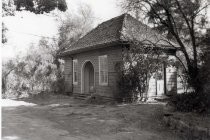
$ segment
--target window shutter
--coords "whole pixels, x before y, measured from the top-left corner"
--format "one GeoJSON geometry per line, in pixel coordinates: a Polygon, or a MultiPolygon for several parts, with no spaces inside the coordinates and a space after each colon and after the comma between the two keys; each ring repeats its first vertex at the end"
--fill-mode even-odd
{"type": "Polygon", "coordinates": [[[73,60],[73,84],[77,84],[78,80],[78,76],[77,73],[78,75],[77,69],[78,61],[77,60],[73,60]]]}
{"type": "Polygon", "coordinates": [[[100,80],[99,78],[99,84],[102,85],[107,85],[108,83],[108,64],[107,55],[102,55],[104,56],[99,56],[99,67],[100,73],[99,71],[99,76],[100,80]]]}

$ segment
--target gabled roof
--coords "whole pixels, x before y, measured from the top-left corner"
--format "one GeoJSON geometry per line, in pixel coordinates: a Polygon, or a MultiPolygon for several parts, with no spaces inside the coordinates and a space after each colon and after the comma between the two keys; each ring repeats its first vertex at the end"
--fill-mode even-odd
{"type": "Polygon", "coordinates": [[[124,14],[117,17],[111,19],[102,23],[88,33],[77,41],[64,51],[61,55],[66,55],[80,52],[92,49],[98,49],[96,48],[106,47],[111,45],[129,41],[134,39],[142,42],[150,44],[152,43],[160,45],[160,47],[169,47],[169,45],[166,41],[162,41],[167,39],[146,25],[143,24],[128,14],[124,14]]]}

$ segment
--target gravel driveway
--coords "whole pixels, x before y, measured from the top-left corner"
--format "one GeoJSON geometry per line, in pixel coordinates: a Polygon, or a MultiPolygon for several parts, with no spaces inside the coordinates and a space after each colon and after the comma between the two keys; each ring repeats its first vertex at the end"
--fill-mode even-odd
{"type": "Polygon", "coordinates": [[[76,100],[67,96],[60,96],[58,97],[20,101],[14,100],[3,100],[2,115],[2,140],[73,140],[164,140],[179,140],[183,139],[179,135],[165,127],[162,123],[163,109],[163,105],[154,104],[122,105],[97,105],[87,104],[83,101],[76,100]]]}

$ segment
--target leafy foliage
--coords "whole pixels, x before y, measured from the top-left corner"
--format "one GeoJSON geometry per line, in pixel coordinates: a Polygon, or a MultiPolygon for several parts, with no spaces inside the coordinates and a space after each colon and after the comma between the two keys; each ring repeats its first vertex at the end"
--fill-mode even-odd
{"type": "Polygon", "coordinates": [[[50,92],[60,94],[64,93],[64,88],[65,90],[64,83],[64,62],[59,57],[59,53],[64,49],[70,45],[68,44],[61,44],[69,41],[73,43],[82,35],[89,29],[92,22],[86,22],[90,24],[84,24],[85,18],[84,16],[72,18],[74,16],[67,16],[66,19],[62,20],[61,23],[66,23],[59,26],[63,30],[59,30],[59,35],[60,35],[58,40],[51,40],[44,38],[40,40],[38,45],[31,44],[27,54],[22,57],[18,57],[18,56],[14,59],[3,63],[2,83],[3,94],[2,94],[5,98],[10,96],[16,96],[18,97],[23,95],[21,94],[32,95],[39,93],[50,92]],[[70,26],[75,28],[67,28],[70,26]],[[77,26],[78,23],[81,26],[77,26]],[[63,43],[59,42],[62,40],[63,43]]]}
{"type": "Polygon", "coordinates": [[[148,46],[143,46],[139,44],[138,45],[136,44],[124,49],[123,53],[123,57],[124,59],[122,65],[121,63],[121,68],[117,68],[120,79],[119,78],[118,84],[120,91],[120,95],[118,96],[123,98],[120,101],[132,102],[136,100],[138,96],[142,97],[145,96],[149,87],[149,79],[153,76],[157,76],[158,72],[162,67],[164,62],[165,63],[169,65],[173,65],[164,57],[164,53],[163,50],[155,49],[152,45],[148,46]]]}
{"type": "MultiPolygon", "coordinates": [[[[9,16],[14,16],[15,8],[13,1],[14,0],[8,0],[10,1],[6,0],[3,0],[2,3],[2,17],[9,16]]],[[[3,21],[2,24],[2,42],[3,44],[7,42],[6,33],[8,29],[7,28],[4,23],[3,21]]]]}
{"type": "Polygon", "coordinates": [[[33,12],[37,14],[43,14],[44,12],[48,13],[56,8],[57,8],[61,11],[66,11],[67,9],[66,1],[64,0],[15,0],[16,10],[18,11],[25,10],[33,12]]]}
{"type": "Polygon", "coordinates": [[[58,43],[61,49],[64,49],[69,46],[83,36],[84,36],[84,34],[91,30],[93,27],[93,12],[89,6],[87,5],[83,5],[82,7],[81,5],[77,16],[71,14],[67,12],[64,18],[59,16],[59,15],[57,16],[60,23],[59,28],[59,41],[58,43]]]}
{"type": "MultiPolygon", "coordinates": [[[[198,92],[202,92],[203,88],[201,83],[202,83],[199,77],[199,55],[198,57],[201,42],[200,42],[203,35],[201,31],[205,29],[207,24],[207,19],[205,10],[209,5],[208,1],[202,0],[124,0],[123,7],[127,10],[136,13],[141,13],[146,20],[156,29],[157,29],[164,34],[170,39],[177,43],[182,57],[177,56],[178,60],[180,61],[186,72],[188,77],[188,83],[198,92]]],[[[173,47],[177,47],[172,44],[171,45],[173,47]]]]}
{"type": "Polygon", "coordinates": [[[13,16],[15,11],[15,6],[13,0],[2,0],[2,14],[3,18],[5,16],[13,16]]]}
{"type": "Polygon", "coordinates": [[[201,65],[199,73],[199,78],[203,80],[201,80],[202,82],[203,87],[204,85],[204,91],[205,93],[209,93],[210,95],[210,86],[209,88],[210,82],[209,83],[210,75],[210,53],[209,55],[210,47],[210,30],[206,33],[206,37],[204,38],[202,52],[203,52],[201,58],[202,65],[201,65]]]}
{"type": "Polygon", "coordinates": [[[210,94],[204,93],[200,94],[202,93],[191,92],[191,93],[178,94],[178,95],[173,96],[173,98],[171,98],[171,102],[173,106],[174,106],[176,110],[184,112],[192,112],[203,113],[209,111],[210,105],[210,94]]]}
{"type": "Polygon", "coordinates": [[[2,43],[6,43],[7,41],[6,34],[7,29],[8,30],[5,26],[5,25],[2,21],[2,43]]]}
{"type": "Polygon", "coordinates": [[[201,81],[204,88],[203,92],[196,93],[196,92],[187,93],[179,95],[174,96],[171,100],[172,105],[177,109],[175,110],[186,112],[190,112],[205,113],[210,111],[209,109],[210,107],[210,89],[209,84],[210,84],[209,80],[210,76],[210,67],[209,69],[210,64],[209,45],[209,34],[206,34],[208,35],[204,38],[203,45],[203,53],[201,57],[202,63],[201,67],[200,68],[199,75],[200,81],[201,81]]]}
{"type": "MultiPolygon", "coordinates": [[[[67,9],[66,1],[64,0],[3,0],[2,3],[2,15],[3,17],[8,16],[14,16],[15,14],[15,10],[19,11],[26,10],[32,12],[36,14],[43,14],[44,12],[48,13],[57,8],[61,11],[66,11],[67,9]]],[[[7,29],[3,22],[2,23],[2,42],[3,44],[7,42],[6,33],[7,29]]]]}
{"type": "MultiPolygon", "coordinates": [[[[9,94],[13,95],[17,94],[16,91],[20,94],[26,93],[38,93],[42,91],[61,92],[63,91],[58,90],[60,85],[56,85],[54,84],[54,88],[50,88],[52,84],[58,81],[62,83],[61,79],[63,79],[62,75],[64,67],[57,67],[57,66],[54,62],[54,58],[53,54],[57,51],[57,47],[56,44],[51,44],[45,39],[41,39],[40,42],[38,46],[31,45],[27,55],[23,57],[14,59],[3,65],[4,86],[5,95],[9,94]]],[[[63,63],[60,59],[58,63],[63,63]]]]}
{"type": "Polygon", "coordinates": [[[2,94],[4,94],[6,92],[7,88],[7,78],[10,73],[15,69],[15,65],[13,61],[11,60],[9,61],[5,64],[3,62],[2,76],[2,94]]]}

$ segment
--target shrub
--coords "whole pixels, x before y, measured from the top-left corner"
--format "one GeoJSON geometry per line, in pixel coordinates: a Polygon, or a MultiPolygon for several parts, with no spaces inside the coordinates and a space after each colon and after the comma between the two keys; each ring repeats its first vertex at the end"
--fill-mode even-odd
{"type": "Polygon", "coordinates": [[[65,81],[64,77],[61,77],[59,78],[51,84],[51,91],[56,94],[64,94],[65,92],[65,81]]]}
{"type": "Polygon", "coordinates": [[[138,82],[138,79],[136,75],[135,76],[131,74],[122,74],[124,75],[120,76],[118,83],[119,90],[119,94],[117,98],[119,102],[134,102],[137,98],[137,96],[139,92],[137,90],[138,84],[137,86],[138,82]]]}
{"type": "Polygon", "coordinates": [[[170,102],[175,108],[177,111],[186,112],[194,112],[201,113],[208,112],[210,107],[210,94],[206,93],[198,93],[192,92],[190,93],[186,93],[174,95],[171,99],[170,102]]]}

